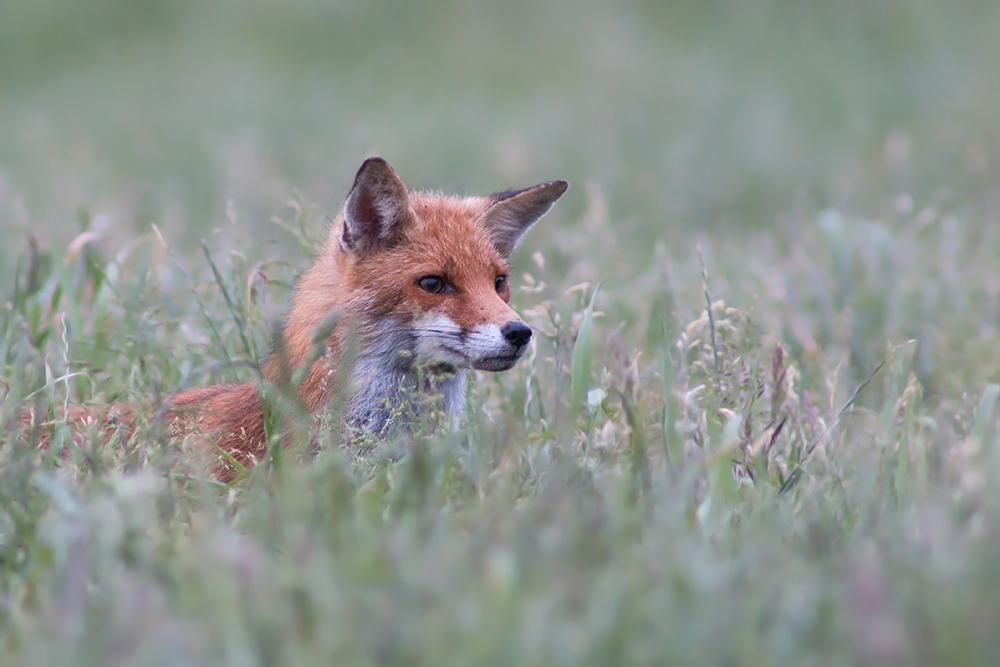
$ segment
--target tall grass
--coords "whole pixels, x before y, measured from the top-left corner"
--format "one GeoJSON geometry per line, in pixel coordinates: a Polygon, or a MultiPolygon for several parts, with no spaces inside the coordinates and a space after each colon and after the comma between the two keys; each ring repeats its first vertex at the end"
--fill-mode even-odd
{"type": "MultiPolygon", "coordinates": [[[[660,347],[640,352],[613,335],[605,341],[586,333],[607,317],[594,308],[605,292],[551,288],[539,256],[517,299],[538,333],[530,358],[508,374],[478,377],[472,389],[467,423],[459,433],[424,436],[401,461],[365,465],[334,441],[315,455],[304,442],[281,466],[269,458],[226,489],[169,471],[181,442],[157,440],[150,424],[158,396],[208,367],[222,380],[252,349],[245,343],[264,292],[245,288],[249,300],[237,308],[237,285],[254,285],[256,267],[212,257],[211,281],[178,290],[215,317],[209,326],[196,306],[183,319],[200,324],[205,353],[177,348],[185,327],[164,327],[159,317],[167,296],[147,289],[141,313],[128,314],[128,288],[150,268],[144,257],[90,265],[94,282],[63,282],[88,256],[83,251],[38,282],[55,287],[32,292],[19,282],[5,318],[7,366],[1,475],[4,649],[10,658],[30,664],[238,663],[243,664],[396,663],[742,663],[990,661],[996,649],[989,619],[995,612],[996,489],[994,485],[997,385],[931,399],[920,379],[917,341],[890,344],[859,380],[852,370],[849,331],[812,352],[791,353],[756,323],[761,315],[714,300],[692,321],[662,322],[660,347]],[[95,434],[77,448],[56,410],[67,400],[100,404],[123,398],[148,408],[135,436],[95,434]],[[54,436],[49,450],[35,447],[36,433],[16,428],[16,409],[36,405],[54,436]],[[103,327],[121,327],[97,347],[103,327]],[[136,355],[133,338],[156,350],[136,355]],[[589,374],[580,359],[592,355],[597,367],[589,374]],[[33,307],[45,313],[29,327],[33,307]]],[[[689,273],[696,292],[712,281],[715,264],[707,260],[689,273]]],[[[907,262],[893,265],[900,285],[924,269],[907,262]]],[[[849,276],[852,296],[879,288],[849,276]]],[[[782,267],[803,282],[811,264],[782,267]]]]}
{"type": "MultiPolygon", "coordinates": [[[[1000,656],[998,401],[1000,397],[1000,232],[996,223],[996,9],[988,3],[656,3],[546,2],[508,8],[441,1],[406,10],[384,3],[98,4],[86,16],[60,2],[4,7],[0,26],[0,155],[0,431],[0,655],[11,664],[288,664],[995,664],[1000,656]],[[564,176],[573,182],[567,198],[532,231],[515,260],[513,305],[536,331],[529,355],[509,373],[476,375],[460,430],[422,429],[402,458],[350,449],[323,422],[224,486],[197,472],[197,443],[164,433],[159,406],[177,388],[253,378],[294,284],[362,157],[382,152],[411,186],[481,192],[564,176]],[[78,443],[62,417],[68,405],[105,406],[136,405],[136,433],[96,426],[78,443]],[[27,427],[17,417],[30,408],[38,418],[27,427]]],[[[271,437],[286,424],[276,398],[271,437]]]]}

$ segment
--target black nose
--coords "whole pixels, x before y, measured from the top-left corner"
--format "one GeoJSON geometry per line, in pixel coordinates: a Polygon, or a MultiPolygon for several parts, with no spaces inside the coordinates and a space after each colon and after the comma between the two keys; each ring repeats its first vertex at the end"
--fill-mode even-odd
{"type": "Polygon", "coordinates": [[[529,342],[532,335],[532,330],[525,323],[518,321],[510,321],[502,327],[501,332],[507,341],[519,348],[524,346],[529,342]]]}

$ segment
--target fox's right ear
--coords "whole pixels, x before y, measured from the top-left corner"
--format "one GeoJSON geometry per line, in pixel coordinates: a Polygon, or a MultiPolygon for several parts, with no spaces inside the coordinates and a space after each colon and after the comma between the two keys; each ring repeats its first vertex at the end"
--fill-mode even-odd
{"type": "Polygon", "coordinates": [[[487,198],[490,203],[480,219],[480,224],[487,229],[497,250],[503,257],[508,258],[523,236],[532,225],[550,209],[566,190],[568,186],[567,182],[562,180],[544,183],[521,190],[510,190],[491,195],[487,198]]]}
{"type": "Polygon", "coordinates": [[[344,204],[344,218],[341,248],[345,251],[366,254],[390,247],[400,241],[407,226],[412,223],[413,218],[406,187],[385,160],[373,156],[364,162],[358,172],[353,186],[344,204]]]}

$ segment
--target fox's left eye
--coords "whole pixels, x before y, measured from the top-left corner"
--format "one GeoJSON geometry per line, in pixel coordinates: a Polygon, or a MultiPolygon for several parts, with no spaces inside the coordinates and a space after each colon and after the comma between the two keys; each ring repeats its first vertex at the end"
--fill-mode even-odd
{"type": "Polygon", "coordinates": [[[443,278],[431,275],[422,277],[417,281],[417,285],[424,291],[432,293],[441,293],[444,289],[446,284],[443,278]]]}
{"type": "Polygon", "coordinates": [[[503,292],[506,287],[507,283],[507,276],[501,275],[496,277],[495,282],[495,288],[498,293],[503,292]]]}

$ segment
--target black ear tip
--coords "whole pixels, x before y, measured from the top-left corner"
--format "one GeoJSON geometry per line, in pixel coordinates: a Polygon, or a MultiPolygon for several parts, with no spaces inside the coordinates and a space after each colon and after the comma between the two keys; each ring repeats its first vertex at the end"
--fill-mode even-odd
{"type": "Polygon", "coordinates": [[[568,188],[568,182],[564,180],[556,180],[541,184],[535,188],[536,192],[542,195],[551,203],[553,203],[560,198],[568,188]]]}
{"type": "Polygon", "coordinates": [[[381,157],[374,156],[366,159],[362,164],[357,173],[356,180],[367,172],[374,171],[380,171],[391,170],[387,162],[381,157]]]}

